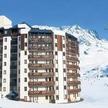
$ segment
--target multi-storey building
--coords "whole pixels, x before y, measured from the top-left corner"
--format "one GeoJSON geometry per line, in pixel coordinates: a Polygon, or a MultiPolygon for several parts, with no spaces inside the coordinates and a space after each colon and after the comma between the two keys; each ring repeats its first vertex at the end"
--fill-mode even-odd
{"type": "Polygon", "coordinates": [[[80,85],[79,62],[78,58],[79,54],[78,43],[77,38],[76,38],[70,34],[64,32],[58,31],[53,32],[52,30],[45,30],[47,29],[42,30],[37,28],[33,28],[24,22],[13,27],[4,28],[0,28],[0,84],[1,96],[4,97],[11,91],[16,91],[19,95],[19,99],[26,101],[30,101],[40,103],[62,103],[80,101],[80,90],[81,92],[80,85]]]}

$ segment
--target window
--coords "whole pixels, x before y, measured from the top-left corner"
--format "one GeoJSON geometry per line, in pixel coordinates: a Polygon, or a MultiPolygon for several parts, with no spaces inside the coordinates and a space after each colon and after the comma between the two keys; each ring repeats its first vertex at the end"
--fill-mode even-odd
{"type": "Polygon", "coordinates": [[[24,72],[25,73],[27,73],[27,69],[25,67],[24,72]]]}
{"type": "Polygon", "coordinates": [[[27,87],[24,87],[24,91],[27,91],[27,87]]]}
{"type": "Polygon", "coordinates": [[[3,79],[3,83],[6,83],[6,79],[3,79]]]}
{"type": "Polygon", "coordinates": [[[65,44],[63,44],[63,48],[65,48],[65,44]]]}
{"type": "Polygon", "coordinates": [[[24,82],[27,82],[27,78],[24,78],[24,82]]]}
{"type": "Polygon", "coordinates": [[[3,87],[3,91],[6,91],[6,87],[3,87]]]}
{"type": "Polygon", "coordinates": [[[56,77],[56,81],[58,81],[58,77],[56,77]]]}
{"type": "Polygon", "coordinates": [[[60,89],[58,88],[60,87],[56,86],[56,90],[60,89]]]}
{"type": "Polygon", "coordinates": [[[57,55],[57,52],[55,52],[55,55],[57,55]]]}
{"type": "Polygon", "coordinates": [[[59,95],[56,95],[56,99],[59,100],[59,95]]]}
{"type": "Polygon", "coordinates": [[[7,48],[7,46],[4,46],[5,51],[7,48]]]}
{"type": "Polygon", "coordinates": [[[66,62],[67,61],[63,60],[63,64],[66,64],[66,62]]]}
{"type": "Polygon", "coordinates": [[[66,69],[63,69],[63,72],[66,72],[66,69]]]}
{"type": "Polygon", "coordinates": [[[4,58],[7,58],[7,54],[4,54],[4,58]]]}
{"type": "Polygon", "coordinates": [[[57,39],[57,35],[55,35],[56,40],[57,39]]]}
{"type": "Polygon", "coordinates": [[[64,89],[66,89],[66,86],[64,86],[64,89]]]}
{"type": "Polygon", "coordinates": [[[25,55],[27,55],[27,51],[25,51],[25,55]]]}
{"type": "Polygon", "coordinates": [[[25,43],[25,46],[27,46],[27,43],[25,43]]]}
{"type": "Polygon", "coordinates": [[[65,52],[63,52],[63,56],[65,56],[65,52]]]}
{"type": "Polygon", "coordinates": [[[4,74],[6,74],[6,70],[4,70],[4,74]]]}
{"type": "Polygon", "coordinates": [[[7,42],[7,38],[5,38],[5,42],[7,42]]]}
{"type": "Polygon", "coordinates": [[[64,77],[64,81],[66,81],[66,77],[64,77]]]}
{"type": "Polygon", "coordinates": [[[27,64],[27,60],[24,60],[24,64],[27,64]]]}
{"type": "Polygon", "coordinates": [[[4,62],[4,66],[6,66],[6,62],[4,62]]]}
{"type": "Polygon", "coordinates": [[[55,43],[55,47],[57,47],[57,43],[55,43]]]}
{"type": "Polygon", "coordinates": [[[58,69],[56,67],[55,72],[58,72],[58,69]]]}

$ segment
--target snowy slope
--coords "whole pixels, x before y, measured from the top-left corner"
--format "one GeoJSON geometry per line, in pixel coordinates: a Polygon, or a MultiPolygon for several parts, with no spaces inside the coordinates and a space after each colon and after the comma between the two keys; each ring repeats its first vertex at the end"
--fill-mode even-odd
{"type": "Polygon", "coordinates": [[[81,71],[80,71],[82,76],[91,77],[103,76],[107,76],[108,74],[108,45],[108,41],[103,39],[99,39],[99,36],[97,32],[92,30],[84,29],[77,25],[71,26],[54,27],[46,26],[42,26],[34,25],[36,26],[32,26],[34,27],[42,29],[50,29],[54,31],[58,31],[67,32],[73,35],[78,38],[80,45],[80,65],[81,71]]]}
{"type": "Polygon", "coordinates": [[[40,104],[29,102],[13,101],[5,99],[1,99],[0,102],[0,108],[60,108],[58,107],[65,108],[107,108],[108,106],[108,92],[107,94],[108,88],[108,78],[102,78],[100,79],[93,78],[89,79],[83,79],[82,82],[82,88],[81,97],[85,98],[84,99],[84,101],[76,103],[62,104],[40,104]]]}

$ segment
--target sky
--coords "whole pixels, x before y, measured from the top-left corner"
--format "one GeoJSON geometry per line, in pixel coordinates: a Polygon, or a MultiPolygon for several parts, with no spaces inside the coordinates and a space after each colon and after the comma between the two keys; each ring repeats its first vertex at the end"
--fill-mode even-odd
{"type": "Polygon", "coordinates": [[[108,39],[108,30],[106,30],[106,28],[108,29],[108,0],[1,0],[0,3],[0,15],[4,15],[11,19],[13,21],[13,25],[20,23],[24,21],[31,25],[40,25],[59,26],[71,26],[77,24],[83,28],[94,30],[96,30],[102,38],[108,39]]]}

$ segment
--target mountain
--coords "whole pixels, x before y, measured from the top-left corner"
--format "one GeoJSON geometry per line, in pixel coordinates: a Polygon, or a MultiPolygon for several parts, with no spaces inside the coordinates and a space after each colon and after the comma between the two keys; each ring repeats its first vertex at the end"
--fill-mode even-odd
{"type": "Polygon", "coordinates": [[[108,41],[104,39],[100,39],[99,36],[99,35],[96,31],[92,30],[84,29],[78,25],[70,26],[55,27],[47,26],[42,26],[36,25],[32,27],[43,29],[50,29],[54,31],[66,32],[71,34],[78,38],[79,43],[80,55],[80,72],[83,78],[84,77],[101,77],[108,76],[108,41]]]}

